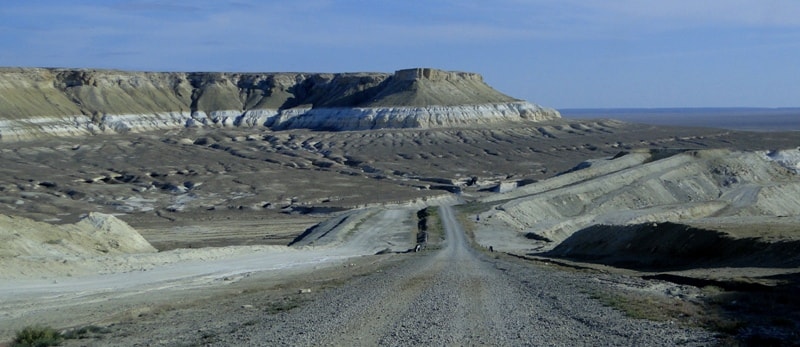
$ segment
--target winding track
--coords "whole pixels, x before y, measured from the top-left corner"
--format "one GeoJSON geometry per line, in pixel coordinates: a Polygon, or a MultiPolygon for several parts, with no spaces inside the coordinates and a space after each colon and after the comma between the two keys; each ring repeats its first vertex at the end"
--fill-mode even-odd
{"type": "Polygon", "coordinates": [[[301,308],[274,315],[261,315],[254,321],[239,323],[232,317],[219,318],[230,320],[224,333],[216,334],[213,345],[316,345],[350,346],[397,345],[530,345],[553,346],[608,345],[713,345],[713,337],[704,331],[680,328],[672,324],[630,319],[590,298],[584,289],[598,284],[588,275],[562,272],[491,258],[470,248],[451,208],[441,207],[441,214],[447,237],[442,250],[413,256],[396,267],[351,281],[345,285],[329,291],[301,308]]]}

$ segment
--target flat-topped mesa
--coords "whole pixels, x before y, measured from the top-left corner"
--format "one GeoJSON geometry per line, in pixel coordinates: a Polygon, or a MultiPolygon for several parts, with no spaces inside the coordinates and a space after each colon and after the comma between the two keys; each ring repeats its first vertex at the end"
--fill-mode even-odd
{"type": "Polygon", "coordinates": [[[322,130],[364,130],[384,128],[435,128],[459,126],[484,126],[499,122],[542,121],[560,117],[557,111],[507,96],[488,86],[479,74],[422,68],[399,70],[392,74],[380,73],[303,73],[135,72],[111,70],[39,68],[0,68],[0,141],[12,141],[54,136],[82,136],[99,133],[139,132],[194,127],[265,127],[277,130],[299,128],[322,130]]]}
{"type": "Polygon", "coordinates": [[[396,70],[393,77],[398,80],[417,80],[421,79],[432,80],[473,80],[483,82],[483,78],[480,74],[468,72],[446,71],[429,68],[414,68],[410,69],[396,70]]]}

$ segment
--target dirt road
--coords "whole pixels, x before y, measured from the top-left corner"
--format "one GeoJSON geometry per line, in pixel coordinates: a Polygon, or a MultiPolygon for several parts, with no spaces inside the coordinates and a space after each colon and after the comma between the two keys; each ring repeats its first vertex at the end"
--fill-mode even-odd
{"type": "Polygon", "coordinates": [[[350,237],[338,231],[326,231],[334,241],[328,246],[299,248],[275,246],[232,247],[176,250],[167,252],[139,254],[114,258],[98,258],[91,261],[103,261],[120,264],[107,267],[118,272],[71,277],[33,278],[0,282],[0,343],[11,336],[13,332],[29,325],[51,325],[57,327],[77,326],[103,321],[108,317],[132,307],[152,307],[171,302],[176,298],[192,297],[186,291],[207,292],[216,287],[226,286],[252,276],[272,284],[309,276],[304,273],[332,268],[331,273],[335,273],[337,267],[384,249],[403,251],[414,246],[411,239],[413,222],[411,210],[391,209],[368,213],[368,217],[361,221],[360,231],[350,237]]]}
{"type": "MultiPolygon", "coordinates": [[[[470,248],[449,207],[443,207],[440,212],[447,232],[444,248],[412,255],[390,267],[352,280],[341,286],[324,292],[297,308],[276,313],[258,305],[249,310],[221,309],[212,305],[185,314],[175,313],[146,323],[146,340],[135,336],[136,326],[125,326],[125,332],[108,338],[122,345],[152,345],[181,343],[192,345],[322,345],[345,346],[402,345],[538,345],[546,346],[615,345],[712,345],[715,339],[707,332],[679,327],[673,323],[630,319],[590,298],[589,291],[599,283],[589,274],[558,271],[510,260],[498,259],[470,248]]],[[[224,304],[229,308],[240,304],[235,301],[224,304]]],[[[253,302],[253,297],[243,298],[241,303],[253,302]]]]}

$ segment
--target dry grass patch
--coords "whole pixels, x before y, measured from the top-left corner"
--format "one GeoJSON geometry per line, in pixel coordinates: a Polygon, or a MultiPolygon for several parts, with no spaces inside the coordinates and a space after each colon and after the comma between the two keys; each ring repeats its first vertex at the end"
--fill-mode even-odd
{"type": "Polygon", "coordinates": [[[289,311],[293,309],[297,308],[303,305],[307,300],[303,298],[296,296],[292,296],[290,297],[286,297],[281,300],[271,302],[266,305],[264,311],[269,314],[276,314],[282,312],[289,311]]]}
{"type": "Polygon", "coordinates": [[[625,291],[615,291],[606,289],[604,290],[597,290],[590,293],[591,296],[605,305],[618,310],[633,318],[650,320],[655,321],[678,321],[684,323],[688,320],[690,325],[696,326],[699,325],[695,320],[705,312],[705,308],[701,305],[683,300],[681,299],[646,293],[625,291]]]}
{"type": "Polygon", "coordinates": [[[11,346],[16,347],[36,347],[55,346],[60,344],[64,338],[61,333],[54,329],[49,327],[35,326],[29,326],[17,332],[11,346]]]}
{"type": "Polygon", "coordinates": [[[36,347],[57,346],[62,344],[66,340],[93,338],[100,338],[105,334],[109,332],[107,328],[92,325],[73,329],[62,332],[50,327],[42,326],[29,326],[17,332],[11,346],[16,347],[36,347]]]}
{"type": "Polygon", "coordinates": [[[605,305],[616,309],[633,318],[657,321],[671,321],[685,326],[699,327],[720,333],[721,344],[735,346],[769,346],[792,345],[800,338],[800,318],[797,312],[798,307],[795,293],[779,291],[729,291],[713,286],[708,286],[701,288],[703,295],[695,300],[690,300],[656,294],[632,291],[605,289],[599,289],[589,292],[591,296],[605,305]]]}
{"type": "Polygon", "coordinates": [[[468,216],[477,214],[488,211],[492,209],[501,203],[496,201],[492,202],[483,202],[473,201],[468,203],[460,205],[455,206],[456,211],[460,213],[468,216]]]}
{"type": "Polygon", "coordinates": [[[441,244],[445,237],[444,229],[439,212],[437,207],[428,207],[417,212],[418,222],[418,238],[416,242],[426,244],[425,248],[431,250],[441,248],[441,244]]]}
{"type": "MultiPolygon", "coordinates": [[[[477,214],[490,210],[496,205],[496,202],[489,203],[477,202],[471,202],[466,204],[455,206],[456,216],[458,222],[459,222],[466,234],[470,244],[474,249],[486,251],[490,251],[490,248],[486,248],[478,243],[475,237],[477,214]]],[[[500,255],[495,254],[495,258],[500,255]]],[[[491,253],[495,250],[491,249],[491,253]]]]}

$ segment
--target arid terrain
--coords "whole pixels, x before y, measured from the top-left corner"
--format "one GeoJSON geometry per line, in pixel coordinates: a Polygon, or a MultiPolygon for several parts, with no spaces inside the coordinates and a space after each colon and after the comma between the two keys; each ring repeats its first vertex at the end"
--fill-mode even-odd
{"type": "Polygon", "coordinates": [[[479,75],[424,69],[401,70],[393,74],[186,74],[50,69],[4,69],[0,75],[0,341],[10,341],[25,326],[44,325],[75,333],[66,345],[597,345],[760,345],[796,343],[800,329],[800,303],[794,294],[800,289],[800,144],[797,132],[752,132],[643,125],[611,120],[563,120],[556,111],[506,96],[485,85],[479,75]]]}

